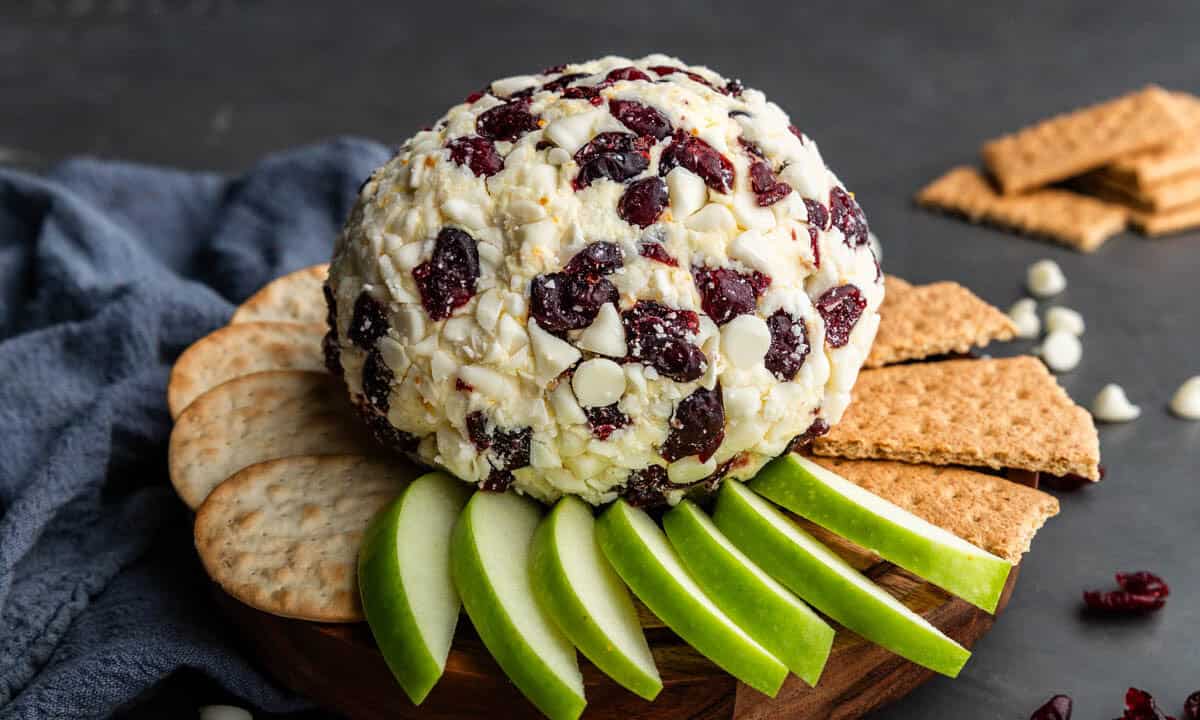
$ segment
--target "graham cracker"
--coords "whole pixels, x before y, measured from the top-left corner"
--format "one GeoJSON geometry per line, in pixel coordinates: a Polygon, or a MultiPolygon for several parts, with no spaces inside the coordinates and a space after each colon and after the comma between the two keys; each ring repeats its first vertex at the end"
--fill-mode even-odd
{"type": "Polygon", "coordinates": [[[354,622],[363,620],[356,579],[356,560],[363,533],[372,517],[396,497],[419,472],[402,461],[344,455],[336,456],[301,456],[268,461],[247,467],[218,486],[200,507],[194,525],[195,545],[208,575],[232,596],[253,607],[276,615],[320,622],[354,622]]]}
{"type": "Polygon", "coordinates": [[[966,288],[952,281],[916,286],[895,283],[890,276],[885,279],[885,297],[880,310],[880,325],[870,353],[863,366],[869,368],[951,353],[967,353],[974,347],[982,347],[994,340],[1012,340],[1017,329],[1007,315],[979,298],[966,288]]]}
{"type": "Polygon", "coordinates": [[[1139,188],[1148,188],[1183,174],[1200,172],[1200,99],[1190,93],[1172,92],[1171,96],[1180,117],[1187,128],[1184,133],[1161,146],[1120,157],[1098,172],[1115,181],[1139,188]]]}
{"type": "Polygon", "coordinates": [[[329,263],[322,263],[293,272],[271,281],[239,306],[232,317],[230,323],[273,321],[318,324],[325,323],[326,307],[322,287],[328,275],[329,263]]]}
{"type": "Polygon", "coordinates": [[[853,391],[853,401],[840,422],[812,444],[813,454],[853,459],[888,459],[914,463],[1031,470],[1058,476],[1074,474],[1092,480],[1100,480],[1098,436],[1090,413],[1074,403],[1038,358],[1023,356],[1003,359],[973,359],[891,366],[862,372],[853,391]]]}
{"type": "Polygon", "coordinates": [[[1050,118],[1011,134],[989,141],[983,145],[982,154],[986,165],[1006,195],[1033,189],[1066,179],[1103,166],[1127,154],[1161,145],[1186,130],[1169,92],[1152,85],[1143,89],[1109,101],[1050,118]]]}
{"type": "Polygon", "coordinates": [[[325,325],[263,322],[245,322],[220,328],[194,343],[179,356],[171,371],[168,387],[168,405],[172,419],[177,419],[186,406],[207,390],[233,378],[261,371],[288,369],[319,371],[325,369],[321,342],[326,330],[325,325]]]}
{"type": "Polygon", "coordinates": [[[1131,214],[1131,222],[1143,233],[1150,236],[1161,236],[1181,232],[1200,227],[1200,203],[1197,203],[1163,212],[1151,213],[1136,211],[1131,214]]]}
{"type": "Polygon", "coordinates": [[[1161,183],[1146,187],[1140,187],[1115,180],[1101,173],[1091,173],[1075,180],[1072,184],[1080,190],[1104,199],[1124,203],[1130,206],[1132,210],[1152,213],[1172,210],[1192,204],[1200,202],[1200,171],[1189,174],[1174,176],[1161,183]]]}
{"type": "Polygon", "coordinates": [[[1046,493],[998,477],[961,468],[883,461],[812,458],[819,464],[882,498],[963,539],[1014,564],[1019,563],[1023,554],[1029,551],[1032,539],[1045,521],[1059,512],[1058,500],[1046,493]]]}
{"type": "Polygon", "coordinates": [[[998,194],[985,176],[970,166],[960,166],[952,169],[920,191],[916,199],[919,204],[963,215],[972,222],[986,222],[1034,235],[1047,237],[1085,252],[1092,252],[1109,237],[1125,228],[1128,211],[1120,206],[1060,189],[1044,189],[1017,196],[1006,196],[998,194]]]}
{"type": "Polygon", "coordinates": [[[178,418],[170,435],[168,463],[171,480],[180,498],[194,510],[218,484],[241,469],[266,460],[299,455],[342,454],[376,455],[381,453],[354,414],[343,385],[329,373],[287,370],[256,373],[233,379],[210,389],[190,404],[178,418]]]}

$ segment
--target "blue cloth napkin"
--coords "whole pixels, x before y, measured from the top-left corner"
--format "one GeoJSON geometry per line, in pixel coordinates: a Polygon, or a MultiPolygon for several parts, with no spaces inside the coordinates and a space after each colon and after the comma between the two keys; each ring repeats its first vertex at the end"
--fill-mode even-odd
{"type": "Polygon", "coordinates": [[[215,606],[192,546],[190,514],[170,489],[165,459],[170,422],[164,399],[170,364],[189,343],[227,322],[235,304],[277,275],[324,260],[364,178],[389,155],[383,145],[344,139],[269,157],[241,177],[227,177],[83,159],[68,161],[41,177],[0,169],[0,718],[104,718],[180,668],[199,669],[241,698],[265,710],[283,712],[303,707],[303,701],[271,683],[243,658],[215,606]]]}

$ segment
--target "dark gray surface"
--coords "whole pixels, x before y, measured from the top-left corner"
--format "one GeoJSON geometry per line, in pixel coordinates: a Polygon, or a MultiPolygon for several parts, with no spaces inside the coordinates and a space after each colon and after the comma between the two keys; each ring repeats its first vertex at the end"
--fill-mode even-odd
{"type": "Polygon", "coordinates": [[[1145,413],[1135,424],[1101,428],[1108,478],[1102,485],[1062,497],[1063,511],[1037,538],[1010,607],[956,682],[938,678],[878,717],[1022,719],[1054,691],[1072,694],[1080,719],[1117,716],[1128,684],[1149,689],[1173,712],[1200,683],[1200,578],[1198,574],[1200,425],[1172,419],[1164,407],[1179,382],[1200,371],[1200,318],[1196,306],[1200,233],[1153,241],[1124,233],[1090,256],[930,214],[912,207],[913,191],[954,163],[974,161],[979,141],[1022,123],[1151,82],[1200,92],[1200,3],[1072,3],[1036,11],[1006,3],[966,10],[955,3],[631,2],[588,11],[512,2],[339,4],[308,2],[76,2],[4,3],[0,16],[0,160],[37,167],[71,154],[86,153],[195,168],[238,169],[270,150],[346,132],[397,142],[487,80],[610,52],[637,54],[659,50],[714,67],[768,93],[820,144],[826,160],[859,197],[885,246],[885,269],[914,281],[956,279],[1005,308],[1020,296],[1024,268],[1045,256],[1060,262],[1071,284],[1059,301],[1082,311],[1088,323],[1083,366],[1060,380],[1085,405],[1106,381],[1120,382],[1145,413]],[[1112,570],[1158,569],[1172,583],[1172,600],[1159,616],[1134,622],[1095,622],[1077,614],[1080,589],[1110,584],[1112,570]]]}

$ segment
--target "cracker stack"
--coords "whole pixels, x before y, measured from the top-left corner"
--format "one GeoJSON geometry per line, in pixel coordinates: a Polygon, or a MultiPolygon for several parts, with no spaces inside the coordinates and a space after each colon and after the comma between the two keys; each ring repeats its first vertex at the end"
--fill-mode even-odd
{"type": "Polygon", "coordinates": [[[974,222],[986,222],[1033,235],[1043,236],[1088,253],[1130,223],[1148,236],[1162,235],[1200,227],[1200,99],[1187,93],[1171,93],[1154,85],[1124,96],[1049,119],[983,144],[982,155],[990,177],[972,167],[957,166],[918,193],[919,204],[961,215],[974,222]]]}

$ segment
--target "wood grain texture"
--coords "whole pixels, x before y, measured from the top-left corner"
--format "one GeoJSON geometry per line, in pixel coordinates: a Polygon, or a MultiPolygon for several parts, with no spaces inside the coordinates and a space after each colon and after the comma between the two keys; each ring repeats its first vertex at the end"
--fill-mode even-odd
{"type": "MultiPolygon", "coordinates": [[[[428,720],[485,716],[538,718],[539,714],[505,677],[465,617],[461,620],[443,678],[419,708],[412,705],[390,674],[365,624],[336,625],[305,622],[269,615],[237,602],[214,586],[219,606],[236,625],[250,650],[281,684],[313,699],[319,704],[355,720],[428,720]]],[[[909,693],[934,674],[840,628],[829,661],[816,689],[790,675],[775,700],[742,685],[685,644],[640,604],[639,612],[663,679],[663,691],[651,704],[618,686],[582,657],[580,662],[588,704],[585,719],[663,718],[701,720],[813,720],[857,718],[909,693]]],[[[863,550],[804,521],[798,521],[810,532],[957,641],[969,648],[992,627],[995,618],[863,550]]],[[[998,607],[998,612],[1006,606],[1018,575],[1015,567],[998,607]]]]}

